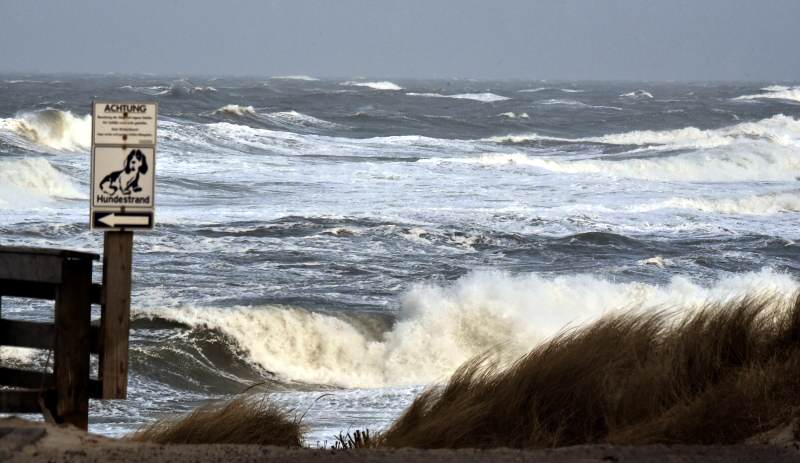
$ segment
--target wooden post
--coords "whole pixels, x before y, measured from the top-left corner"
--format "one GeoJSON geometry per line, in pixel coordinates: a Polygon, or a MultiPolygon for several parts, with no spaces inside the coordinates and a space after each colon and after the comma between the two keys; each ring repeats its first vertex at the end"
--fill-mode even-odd
{"type": "Polygon", "coordinates": [[[128,352],[130,313],[133,233],[128,231],[105,232],[103,262],[103,290],[101,338],[101,353],[99,361],[99,375],[102,382],[102,399],[125,399],[127,394],[128,364],[128,352]]]}
{"type": "Polygon", "coordinates": [[[91,307],[90,302],[92,263],[91,259],[69,258],[63,258],[62,271],[63,279],[56,292],[55,315],[54,373],[57,389],[55,414],[58,420],[84,429],[88,429],[89,369],[89,350],[91,307]]]}

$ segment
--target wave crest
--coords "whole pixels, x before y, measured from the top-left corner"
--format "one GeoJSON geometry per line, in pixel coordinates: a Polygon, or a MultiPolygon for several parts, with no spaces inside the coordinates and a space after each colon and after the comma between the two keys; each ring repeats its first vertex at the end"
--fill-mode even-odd
{"type": "Polygon", "coordinates": [[[342,83],[339,85],[348,86],[354,86],[365,87],[370,88],[376,90],[402,90],[402,87],[392,82],[388,81],[368,82],[347,81],[342,83]]]}
{"type": "Polygon", "coordinates": [[[784,101],[800,102],[800,86],[796,87],[792,87],[776,85],[761,88],[762,94],[745,95],[734,98],[734,100],[746,100],[769,99],[786,100],[784,101]]]}
{"type": "Polygon", "coordinates": [[[417,285],[405,294],[397,321],[387,331],[376,333],[347,318],[286,307],[267,307],[221,309],[175,308],[138,310],[136,316],[174,320],[189,326],[202,326],[221,332],[236,344],[252,363],[276,374],[284,380],[349,387],[384,387],[394,385],[427,384],[442,380],[466,360],[489,349],[501,350],[511,357],[528,351],[538,343],[569,325],[591,321],[610,311],[635,307],[644,311],[666,306],[690,310],[708,300],[719,300],[744,293],[771,291],[788,299],[800,285],[788,275],[765,271],[729,276],[709,286],[700,286],[682,277],[675,277],[665,286],[636,283],[615,283],[590,275],[543,277],[535,274],[513,275],[503,272],[474,272],[447,286],[417,285]]]}
{"type": "Polygon", "coordinates": [[[17,117],[8,119],[0,119],[0,130],[6,130],[28,142],[56,150],[67,151],[82,151],[88,149],[91,144],[91,115],[77,116],[71,112],[49,108],[47,109],[20,113],[17,117]]]}
{"type": "Polygon", "coordinates": [[[501,101],[510,100],[511,98],[492,93],[486,92],[484,93],[468,93],[462,94],[446,95],[435,93],[405,93],[409,96],[417,96],[437,98],[447,98],[473,100],[487,103],[501,101]]]}
{"type": "MultiPolygon", "coordinates": [[[[34,199],[63,198],[76,199],[84,197],[77,190],[70,179],[64,174],[55,169],[47,160],[40,158],[27,158],[18,160],[12,160],[0,162],[0,204],[3,208],[12,207],[19,203],[20,198],[34,199]]],[[[30,207],[31,203],[26,201],[23,207],[30,207]]]]}
{"type": "Polygon", "coordinates": [[[255,116],[257,115],[256,111],[253,106],[245,106],[234,104],[229,104],[215,110],[212,114],[224,114],[238,116],[242,117],[245,116],[255,116]]]}

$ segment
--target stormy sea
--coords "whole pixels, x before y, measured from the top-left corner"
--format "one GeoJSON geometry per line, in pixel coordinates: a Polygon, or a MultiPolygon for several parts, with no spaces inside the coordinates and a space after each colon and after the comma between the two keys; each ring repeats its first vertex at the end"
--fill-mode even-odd
{"type": "MultiPolygon", "coordinates": [[[[800,287],[800,87],[795,83],[692,83],[322,79],[306,76],[259,78],[183,78],[179,76],[0,75],[0,244],[102,251],[102,233],[89,230],[90,110],[92,99],[159,102],[155,231],[135,233],[129,397],[121,401],[91,401],[90,431],[119,437],[157,418],[240,392],[253,385],[304,418],[312,445],[350,428],[382,429],[422,390],[447,378],[463,361],[490,350],[516,356],[560,331],[617,310],[686,307],[750,292],[789,295],[800,287]]],[[[53,318],[49,303],[4,298],[1,316],[32,321],[53,318]]],[[[2,347],[0,365],[40,369],[48,362],[46,352],[2,347]]]]}

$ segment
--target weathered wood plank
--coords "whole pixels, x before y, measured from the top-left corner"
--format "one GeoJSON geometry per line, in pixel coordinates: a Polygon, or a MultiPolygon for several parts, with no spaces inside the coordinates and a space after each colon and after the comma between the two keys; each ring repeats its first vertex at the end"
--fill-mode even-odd
{"type": "Polygon", "coordinates": [[[128,354],[132,260],[133,232],[106,232],[105,237],[103,264],[103,276],[104,302],[102,306],[101,347],[99,376],[103,384],[103,399],[125,399],[127,394],[128,366],[128,354]]]}
{"type": "Polygon", "coordinates": [[[44,283],[29,281],[0,280],[0,295],[11,297],[20,297],[38,299],[55,300],[56,285],[51,283],[44,283]]]}
{"type": "Polygon", "coordinates": [[[56,404],[54,416],[58,421],[71,424],[82,429],[88,429],[90,322],[90,302],[92,261],[84,259],[64,259],[62,274],[64,279],[57,292],[55,307],[55,323],[54,372],[56,384],[56,404]]]}
{"type": "MultiPolygon", "coordinates": [[[[52,350],[54,344],[55,328],[52,323],[47,323],[17,320],[0,319],[0,345],[52,350]]],[[[100,325],[90,324],[90,353],[98,354],[100,349],[100,325]]]]}
{"type": "Polygon", "coordinates": [[[0,385],[28,389],[48,389],[54,387],[55,382],[52,374],[48,373],[43,373],[39,371],[16,369],[5,367],[0,367],[0,385]]]}
{"type": "Polygon", "coordinates": [[[5,252],[0,252],[0,279],[6,280],[25,281],[31,281],[45,283],[59,284],[62,280],[62,263],[64,258],[59,256],[51,255],[24,254],[5,252]]]}
{"type": "Polygon", "coordinates": [[[7,413],[40,413],[41,409],[39,403],[39,399],[40,391],[36,390],[21,390],[5,389],[0,391],[0,412],[7,413]]]}
{"type": "Polygon", "coordinates": [[[46,323],[18,320],[0,319],[0,345],[41,349],[52,349],[54,345],[55,328],[52,323],[46,323]]]}
{"type": "Polygon", "coordinates": [[[95,253],[54,248],[27,247],[23,246],[0,246],[0,253],[28,254],[35,255],[46,255],[70,258],[77,258],[95,260],[99,260],[99,255],[95,253]]]}

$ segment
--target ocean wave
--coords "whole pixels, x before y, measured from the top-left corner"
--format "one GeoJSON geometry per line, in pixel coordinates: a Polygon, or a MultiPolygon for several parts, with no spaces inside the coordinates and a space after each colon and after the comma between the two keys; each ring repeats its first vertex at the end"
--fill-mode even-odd
{"type": "Polygon", "coordinates": [[[143,87],[126,85],[119,88],[150,96],[173,96],[177,97],[188,96],[193,94],[212,93],[219,92],[214,86],[207,86],[195,85],[184,79],[172,82],[169,86],[159,85],[143,87]]]}
{"type": "Polygon", "coordinates": [[[654,97],[650,92],[640,89],[629,92],[619,95],[623,98],[642,99],[651,99],[654,97]]]}
{"type": "Polygon", "coordinates": [[[667,285],[613,282],[591,275],[544,277],[534,274],[515,275],[494,271],[474,272],[446,286],[416,284],[403,297],[397,321],[381,333],[346,315],[336,316],[283,306],[230,308],[226,309],[177,307],[134,310],[136,318],[171,320],[187,326],[218,331],[228,338],[249,361],[286,381],[349,387],[377,387],[434,383],[443,380],[464,361],[488,350],[503,351],[507,359],[528,351],[566,327],[582,324],[614,311],[627,309],[648,310],[667,308],[690,310],[708,301],[719,301],[742,294],[776,293],[775,303],[787,303],[800,284],[788,275],[764,269],[760,272],[729,275],[706,287],[683,277],[673,277],[667,285]]]}
{"type": "Polygon", "coordinates": [[[585,108],[604,109],[608,109],[622,112],[623,108],[611,106],[597,105],[592,105],[575,100],[553,99],[549,99],[547,100],[537,101],[536,104],[547,105],[558,105],[563,106],[585,108]]]}
{"type": "Polygon", "coordinates": [[[527,119],[529,118],[529,116],[526,112],[522,112],[518,114],[513,112],[506,112],[504,113],[498,114],[498,117],[502,117],[512,119],[518,118],[527,119]]]}
{"type": "Polygon", "coordinates": [[[212,114],[224,114],[238,116],[257,116],[256,111],[253,106],[245,106],[234,104],[229,104],[215,110],[212,114]]]}
{"type": "MultiPolygon", "coordinates": [[[[355,156],[373,160],[379,158],[388,159],[386,148],[396,149],[388,155],[395,159],[433,155],[444,150],[470,152],[477,150],[475,143],[469,140],[443,139],[414,135],[376,137],[370,138],[348,138],[251,127],[246,125],[222,122],[204,125],[205,130],[198,134],[212,144],[229,148],[237,144],[287,156],[309,155],[320,156],[355,156]]],[[[165,127],[160,133],[164,136],[179,139],[192,139],[181,129],[165,127]]]]}
{"type": "Polygon", "coordinates": [[[47,160],[40,158],[26,158],[17,160],[9,160],[0,162],[0,207],[6,208],[15,207],[29,207],[38,200],[47,200],[51,198],[65,198],[76,199],[84,197],[78,191],[68,176],[55,169],[47,160]],[[27,199],[21,204],[20,198],[27,199]]]}
{"type": "Polygon", "coordinates": [[[549,90],[553,90],[555,88],[551,87],[539,87],[535,88],[525,89],[518,90],[518,92],[523,93],[536,93],[549,90]]]}
{"type": "Polygon", "coordinates": [[[762,94],[745,95],[734,98],[734,100],[746,100],[769,99],[773,99],[797,102],[800,102],[800,86],[794,87],[775,85],[761,88],[763,92],[762,94]]]}
{"type": "Polygon", "coordinates": [[[655,203],[637,206],[633,206],[627,209],[633,212],[648,212],[661,209],[683,209],[714,213],[738,215],[768,215],[791,212],[800,212],[800,192],[793,193],[774,193],[748,196],[741,198],[724,198],[710,199],[688,198],[673,198],[655,203]]]}
{"type": "Polygon", "coordinates": [[[310,81],[319,81],[319,79],[317,78],[306,75],[287,75],[283,76],[273,76],[269,79],[278,80],[289,80],[310,81]]]}
{"type": "Polygon", "coordinates": [[[444,158],[434,157],[418,161],[429,163],[457,163],[493,166],[522,166],[533,167],[560,173],[614,176],[656,181],[722,182],[743,181],[793,181],[800,177],[800,152],[796,149],[754,144],[737,149],[728,149],[717,152],[696,152],[660,157],[614,159],[585,159],[571,160],[558,157],[530,156],[523,153],[487,153],[477,156],[444,158]]]}
{"type": "Polygon", "coordinates": [[[532,157],[517,155],[513,162],[517,164],[536,167],[554,172],[573,174],[591,174],[632,178],[656,181],[719,182],[752,181],[795,181],[800,175],[800,154],[795,150],[782,150],[767,146],[760,149],[752,148],[720,153],[692,153],[670,156],[649,158],[614,160],[563,160],[556,158],[532,157]]]}
{"type": "Polygon", "coordinates": [[[518,90],[518,92],[525,93],[536,93],[544,91],[555,90],[560,91],[566,93],[583,93],[585,90],[577,89],[566,88],[544,87],[537,87],[539,88],[534,88],[518,90]]]}
{"type": "Polygon", "coordinates": [[[402,87],[392,82],[387,81],[369,82],[346,81],[339,84],[345,86],[353,86],[366,87],[377,90],[402,90],[402,87]]]}
{"type": "Polygon", "coordinates": [[[405,93],[409,96],[417,96],[437,98],[448,98],[472,100],[486,103],[509,100],[512,98],[499,95],[492,93],[486,92],[484,93],[468,93],[462,94],[446,95],[435,93],[405,93]]]}
{"type": "Polygon", "coordinates": [[[241,117],[249,117],[256,118],[283,128],[291,129],[304,128],[335,128],[342,127],[338,124],[321,119],[295,111],[283,111],[268,113],[260,113],[252,106],[247,106],[232,104],[228,104],[214,111],[212,114],[217,114],[241,117]]]}
{"type": "Polygon", "coordinates": [[[265,114],[264,117],[276,125],[291,128],[302,127],[331,128],[342,127],[338,124],[334,123],[292,110],[293,111],[282,111],[265,114]]]}
{"type": "Polygon", "coordinates": [[[491,137],[484,140],[503,143],[524,143],[532,141],[557,141],[573,143],[594,143],[616,145],[633,145],[637,146],[652,145],[662,145],[670,149],[691,148],[710,148],[730,145],[738,141],[752,139],[761,139],[785,146],[795,145],[800,139],[800,121],[786,115],[778,115],[755,122],[746,122],[718,129],[704,130],[692,127],[670,130],[656,131],[646,130],[604,135],[596,137],[574,138],[566,138],[552,137],[536,134],[526,134],[491,137]]]}
{"type": "Polygon", "coordinates": [[[91,115],[86,115],[81,117],[75,115],[71,112],[49,108],[42,110],[23,112],[12,118],[0,119],[0,131],[5,131],[33,144],[51,149],[63,151],[82,151],[88,149],[91,144],[91,115]]]}

